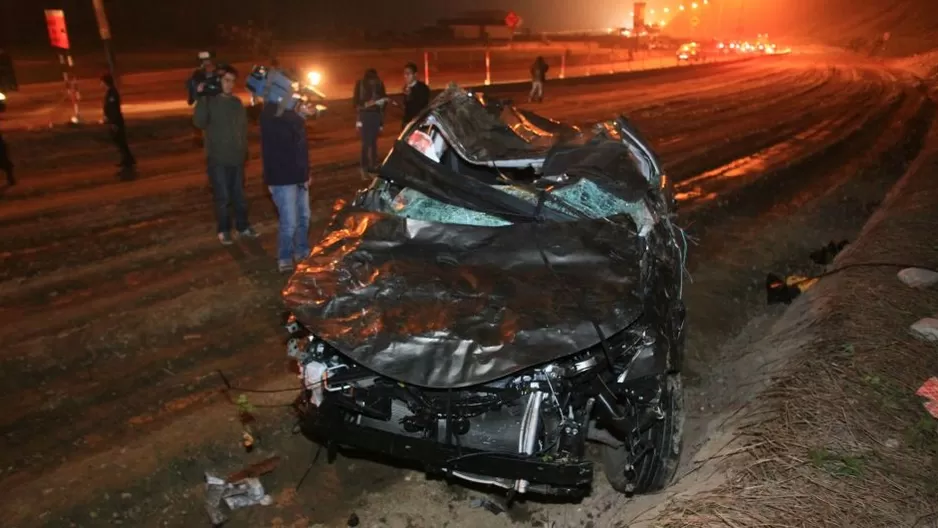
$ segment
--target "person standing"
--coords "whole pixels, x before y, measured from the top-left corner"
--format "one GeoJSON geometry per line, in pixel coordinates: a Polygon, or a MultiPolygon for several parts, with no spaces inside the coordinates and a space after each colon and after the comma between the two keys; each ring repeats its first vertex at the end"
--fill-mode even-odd
{"type": "Polygon", "coordinates": [[[356,84],[353,99],[358,115],[356,126],[361,136],[361,174],[363,179],[367,179],[369,173],[373,173],[377,170],[378,160],[378,139],[383,126],[383,118],[384,106],[388,100],[384,84],[378,75],[376,69],[370,69],[365,72],[364,77],[356,84]]]}
{"type": "Polygon", "coordinates": [[[231,245],[231,221],[228,209],[229,204],[233,205],[235,228],[243,238],[256,238],[257,234],[249,224],[247,204],[244,189],[244,170],[248,155],[247,144],[247,115],[241,99],[233,92],[238,73],[233,67],[226,66],[218,68],[218,73],[221,77],[221,93],[217,95],[204,95],[204,83],[197,85],[197,98],[193,120],[196,127],[204,132],[208,174],[213,194],[218,240],[222,245],[231,245]]]}
{"type": "MultiPolygon", "coordinates": [[[[187,103],[190,107],[194,105],[198,98],[198,86],[207,84],[216,73],[213,58],[213,53],[209,51],[201,51],[198,55],[199,65],[190,76],[186,83],[188,95],[187,103]]],[[[202,147],[204,143],[202,131],[193,126],[192,133],[193,144],[198,147],[202,147]]]]}
{"type": "Polygon", "coordinates": [[[546,74],[549,68],[542,56],[538,56],[532,65],[530,70],[532,78],[532,86],[529,98],[530,102],[542,102],[543,98],[544,84],[546,80],[546,74]]]}
{"type": "MultiPolygon", "coordinates": [[[[14,165],[10,159],[6,144],[0,130],[0,167],[5,173],[9,187],[16,184],[16,180],[14,176],[14,165]]],[[[6,110],[6,101],[4,95],[0,94],[0,114],[6,110]]]]}
{"type": "Polygon", "coordinates": [[[118,166],[125,168],[133,167],[136,163],[127,143],[126,128],[121,108],[121,99],[113,78],[110,74],[103,74],[101,77],[101,82],[106,91],[103,106],[103,113],[105,121],[109,129],[111,136],[121,155],[121,160],[118,166]]]}
{"type": "Polygon", "coordinates": [[[266,104],[261,112],[260,119],[261,142],[263,166],[263,176],[277,210],[279,218],[277,259],[279,272],[292,272],[296,264],[306,258],[311,253],[308,238],[310,215],[309,190],[309,151],[305,120],[293,110],[282,108],[275,104],[266,104]]]}
{"type": "Polygon", "coordinates": [[[416,64],[410,62],[405,65],[404,72],[404,115],[402,121],[402,130],[430,104],[430,89],[425,83],[418,78],[418,70],[416,64]]]}

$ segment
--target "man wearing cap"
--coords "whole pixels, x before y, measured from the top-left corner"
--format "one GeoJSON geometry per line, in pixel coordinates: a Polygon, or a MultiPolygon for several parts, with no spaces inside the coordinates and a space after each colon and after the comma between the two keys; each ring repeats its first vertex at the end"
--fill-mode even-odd
{"type": "Polygon", "coordinates": [[[203,95],[205,84],[201,82],[197,87],[197,98],[193,121],[198,128],[205,131],[205,145],[208,173],[214,198],[218,240],[223,245],[231,245],[231,218],[228,211],[229,203],[234,208],[234,226],[242,238],[256,238],[257,234],[248,223],[248,213],[244,187],[244,169],[248,156],[246,111],[240,98],[233,92],[238,72],[231,66],[221,65],[216,70],[221,79],[221,93],[217,95],[203,95]]]}
{"type": "MultiPolygon", "coordinates": [[[[198,98],[197,88],[200,84],[204,84],[215,75],[215,69],[213,61],[213,54],[209,51],[200,51],[198,55],[199,67],[195,70],[187,81],[188,98],[187,102],[189,106],[193,106],[198,98]]],[[[198,146],[203,146],[203,140],[202,133],[198,128],[193,128],[193,142],[198,146]]]]}

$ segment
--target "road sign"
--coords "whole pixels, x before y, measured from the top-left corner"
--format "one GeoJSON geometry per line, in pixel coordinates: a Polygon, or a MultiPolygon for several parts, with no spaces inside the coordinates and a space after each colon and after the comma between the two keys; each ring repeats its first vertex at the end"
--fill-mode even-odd
{"type": "Polygon", "coordinates": [[[513,11],[509,11],[509,12],[506,16],[504,21],[507,27],[513,30],[520,25],[522,21],[520,17],[513,11]]]}
{"type": "Polygon", "coordinates": [[[633,28],[636,33],[640,32],[646,25],[645,18],[646,2],[635,2],[633,5],[633,11],[632,15],[633,19],[633,28]]]}
{"type": "Polygon", "coordinates": [[[66,50],[69,49],[69,41],[66,26],[64,11],[60,10],[45,10],[46,21],[50,42],[53,47],[66,50]]]}
{"type": "Polygon", "coordinates": [[[690,21],[692,26],[694,27],[698,27],[700,23],[700,21],[699,17],[695,16],[693,17],[692,17],[690,21]]]}

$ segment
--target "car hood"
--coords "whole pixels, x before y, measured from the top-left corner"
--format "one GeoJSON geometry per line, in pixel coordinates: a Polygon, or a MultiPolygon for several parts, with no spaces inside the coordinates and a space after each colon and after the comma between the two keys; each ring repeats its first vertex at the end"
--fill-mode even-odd
{"type": "Polygon", "coordinates": [[[433,388],[457,388],[488,382],[536,365],[572,355],[599,343],[598,327],[608,337],[630,326],[643,312],[641,274],[644,242],[628,222],[611,223],[603,219],[550,223],[525,223],[496,227],[434,223],[352,208],[342,209],[310,257],[300,265],[282,292],[287,306],[308,330],[349,358],[379,374],[409,384],[433,388]]]}

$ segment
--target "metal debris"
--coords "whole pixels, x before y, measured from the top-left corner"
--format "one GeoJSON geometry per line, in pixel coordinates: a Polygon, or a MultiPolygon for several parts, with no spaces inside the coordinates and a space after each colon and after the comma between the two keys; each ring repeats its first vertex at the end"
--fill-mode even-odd
{"type": "Polygon", "coordinates": [[[266,494],[263,486],[258,478],[254,477],[246,478],[233,483],[206,473],[206,494],[205,507],[210,519],[214,526],[219,526],[228,520],[227,516],[222,510],[221,505],[222,501],[231,510],[257,505],[270,505],[273,501],[271,497],[266,494]]]}

